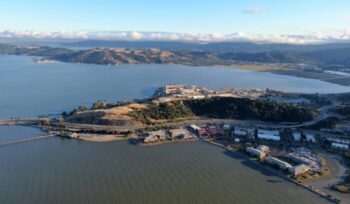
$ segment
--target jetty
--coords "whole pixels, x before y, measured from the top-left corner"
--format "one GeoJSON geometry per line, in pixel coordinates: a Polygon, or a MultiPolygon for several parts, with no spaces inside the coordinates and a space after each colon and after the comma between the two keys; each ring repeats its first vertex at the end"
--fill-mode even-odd
{"type": "Polygon", "coordinates": [[[0,142],[0,147],[4,147],[5,146],[18,144],[25,143],[38,140],[50,138],[56,136],[56,134],[45,134],[47,135],[43,135],[35,137],[26,138],[12,141],[0,142]]]}

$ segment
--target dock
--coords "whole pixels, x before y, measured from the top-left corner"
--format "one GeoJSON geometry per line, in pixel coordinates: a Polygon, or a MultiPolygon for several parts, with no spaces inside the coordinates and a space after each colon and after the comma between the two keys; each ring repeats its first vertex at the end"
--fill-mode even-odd
{"type": "Polygon", "coordinates": [[[18,144],[25,143],[38,140],[50,138],[56,136],[55,134],[47,134],[45,135],[34,137],[22,139],[11,141],[4,142],[0,142],[0,147],[2,147],[12,145],[18,144]]]}

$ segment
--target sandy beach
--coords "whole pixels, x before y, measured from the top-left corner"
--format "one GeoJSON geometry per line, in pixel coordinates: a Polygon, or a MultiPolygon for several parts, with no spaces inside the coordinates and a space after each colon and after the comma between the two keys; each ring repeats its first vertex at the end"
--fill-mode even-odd
{"type": "Polygon", "coordinates": [[[122,135],[107,135],[89,134],[79,134],[78,139],[91,142],[108,142],[113,141],[124,140],[128,138],[122,135]]]}

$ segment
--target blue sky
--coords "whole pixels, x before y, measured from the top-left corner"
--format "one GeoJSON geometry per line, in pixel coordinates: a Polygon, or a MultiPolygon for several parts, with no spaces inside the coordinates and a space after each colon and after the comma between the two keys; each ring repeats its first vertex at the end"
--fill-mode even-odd
{"type": "Polygon", "coordinates": [[[112,30],[125,31],[155,31],[197,33],[212,33],[216,32],[225,34],[237,32],[241,32],[262,34],[266,33],[287,34],[296,34],[328,29],[344,29],[350,27],[350,0],[344,0],[218,0],[134,0],[104,0],[100,1],[86,0],[2,0],[0,4],[0,29],[33,30],[47,31],[70,30],[81,30],[108,31],[112,30]],[[252,11],[251,13],[243,11],[252,11]]]}
{"type": "Polygon", "coordinates": [[[209,34],[218,33],[222,34],[243,33],[264,35],[269,34],[306,35],[311,33],[344,30],[350,30],[350,0],[99,0],[0,0],[0,31],[11,30],[22,31],[26,30],[46,32],[67,31],[127,31],[150,32],[169,32],[199,34],[209,34]]]}

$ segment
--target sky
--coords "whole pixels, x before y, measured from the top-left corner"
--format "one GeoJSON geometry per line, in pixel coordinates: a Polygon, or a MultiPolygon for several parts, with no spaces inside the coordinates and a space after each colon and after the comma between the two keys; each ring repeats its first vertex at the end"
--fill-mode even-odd
{"type": "Polygon", "coordinates": [[[240,38],[253,39],[257,38],[261,39],[280,38],[287,37],[292,38],[296,36],[303,39],[307,38],[326,39],[350,39],[350,0],[98,0],[0,0],[0,37],[36,37],[44,38],[48,37],[63,38],[76,38],[80,36],[87,38],[98,38],[96,33],[100,33],[103,38],[125,38],[136,39],[151,38],[149,33],[158,34],[158,38],[171,39],[198,40],[236,40],[240,38]],[[182,34],[177,36],[171,34],[182,34]]]}

